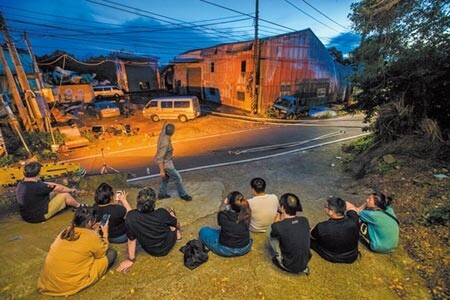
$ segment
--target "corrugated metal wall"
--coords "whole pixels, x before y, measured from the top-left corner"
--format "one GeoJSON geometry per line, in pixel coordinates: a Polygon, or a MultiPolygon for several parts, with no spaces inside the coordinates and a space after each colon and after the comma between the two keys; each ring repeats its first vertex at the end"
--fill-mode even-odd
{"type": "MultiPolygon", "coordinates": [[[[259,112],[264,113],[280,95],[297,95],[310,98],[316,97],[327,98],[323,101],[340,100],[339,95],[346,89],[340,86],[341,77],[334,61],[324,46],[311,30],[307,29],[299,32],[262,39],[261,43],[259,112]]],[[[204,99],[251,111],[253,71],[254,73],[253,48],[253,41],[237,43],[220,45],[194,52],[200,61],[194,65],[201,68],[204,99]]],[[[175,78],[179,80],[182,89],[188,90],[186,77],[188,65],[192,68],[192,64],[180,63],[175,62],[175,78]]],[[[187,53],[186,58],[191,54],[187,53]]]]}

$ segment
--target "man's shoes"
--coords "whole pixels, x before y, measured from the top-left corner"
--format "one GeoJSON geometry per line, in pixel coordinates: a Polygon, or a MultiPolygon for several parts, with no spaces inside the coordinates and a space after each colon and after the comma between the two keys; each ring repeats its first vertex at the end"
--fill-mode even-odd
{"type": "Polygon", "coordinates": [[[167,194],[158,194],[158,198],[159,200],[166,199],[170,198],[171,196],[167,194]]]}
{"type": "Polygon", "coordinates": [[[186,201],[191,201],[192,199],[192,197],[190,195],[186,194],[182,196],[179,197],[182,199],[186,201]]]}

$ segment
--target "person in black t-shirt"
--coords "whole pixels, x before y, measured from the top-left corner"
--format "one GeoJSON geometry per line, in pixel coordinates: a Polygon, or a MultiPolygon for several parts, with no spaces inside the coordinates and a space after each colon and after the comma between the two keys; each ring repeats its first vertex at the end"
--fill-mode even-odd
{"type": "Polygon", "coordinates": [[[42,165],[38,162],[29,162],[24,167],[24,179],[18,183],[16,190],[16,197],[20,210],[20,214],[25,221],[31,223],[37,223],[46,221],[67,207],[70,206],[77,208],[82,205],[72,196],[72,193],[76,193],[77,189],[64,186],[64,185],[52,182],[45,182],[41,180],[40,173],[42,165]]]}
{"type": "Polygon", "coordinates": [[[321,257],[331,262],[338,263],[352,263],[357,259],[358,255],[359,223],[359,218],[357,214],[353,209],[346,212],[346,205],[345,201],[338,197],[330,197],[324,206],[325,212],[329,217],[328,221],[319,222],[311,231],[311,249],[315,250],[321,257]]]}
{"type": "Polygon", "coordinates": [[[221,204],[219,208],[219,212],[217,218],[220,229],[216,229],[209,227],[202,227],[199,233],[199,237],[210,250],[218,255],[228,257],[244,255],[250,251],[252,244],[249,232],[249,227],[251,216],[251,211],[248,203],[240,192],[235,191],[228,194],[228,195],[221,204]]]}
{"type": "Polygon", "coordinates": [[[108,239],[110,243],[125,243],[128,239],[126,234],[125,219],[127,212],[131,210],[131,207],[127,200],[128,193],[123,192],[118,193],[116,200],[114,197],[113,187],[106,183],[101,183],[96,190],[94,199],[96,204],[94,206],[97,212],[97,221],[101,220],[104,214],[110,214],[109,223],[109,230],[108,239]]]}
{"type": "Polygon", "coordinates": [[[122,262],[117,269],[118,272],[126,271],[132,266],[135,261],[136,255],[136,245],[137,241],[147,253],[154,256],[166,256],[175,244],[177,239],[181,239],[180,227],[173,209],[169,211],[163,208],[155,209],[156,195],[154,190],[148,187],[139,191],[137,198],[137,208],[128,212],[125,222],[128,240],[128,258],[122,262]]]}
{"type": "Polygon", "coordinates": [[[280,208],[274,222],[270,227],[269,238],[270,244],[275,254],[272,261],[275,265],[288,272],[298,274],[309,274],[309,269],[307,265],[311,257],[310,249],[309,226],[308,220],[304,217],[296,216],[297,211],[302,212],[302,207],[299,198],[295,195],[291,193],[285,193],[280,198],[280,208]]]}

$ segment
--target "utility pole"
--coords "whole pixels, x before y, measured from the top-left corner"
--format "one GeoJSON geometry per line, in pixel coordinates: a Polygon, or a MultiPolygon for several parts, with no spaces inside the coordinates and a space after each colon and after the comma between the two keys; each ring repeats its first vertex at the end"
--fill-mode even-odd
{"type": "Polygon", "coordinates": [[[29,84],[28,79],[24,70],[18,53],[12,38],[9,33],[5,22],[1,13],[0,14],[0,27],[3,32],[9,52],[11,59],[12,59],[21,88],[28,106],[28,110],[30,114],[32,121],[36,124],[38,131],[45,131],[42,118],[41,112],[33,93],[29,84]]]}
{"type": "Polygon", "coordinates": [[[30,57],[32,60],[34,71],[38,80],[38,84],[40,92],[38,93],[37,94],[38,98],[37,96],[36,100],[41,102],[41,104],[44,115],[43,117],[45,126],[48,132],[52,133],[51,134],[53,144],[56,144],[52,129],[50,119],[50,112],[48,108],[47,102],[43,94],[42,90],[44,87],[44,83],[41,72],[40,71],[33,51],[26,32],[24,32],[24,38],[30,57]]]}
{"type": "Polygon", "coordinates": [[[7,80],[13,99],[16,108],[17,108],[18,112],[23,124],[26,131],[31,131],[33,130],[31,122],[29,118],[29,115],[26,108],[24,106],[20,94],[18,90],[12,73],[7,62],[4,54],[3,47],[0,46],[0,60],[3,66],[7,80]]]}
{"type": "Polygon", "coordinates": [[[260,110],[259,104],[260,72],[260,45],[258,35],[259,8],[259,0],[256,0],[255,7],[255,22],[254,45],[253,50],[254,62],[253,85],[253,96],[251,105],[252,113],[258,113],[260,110]]]}

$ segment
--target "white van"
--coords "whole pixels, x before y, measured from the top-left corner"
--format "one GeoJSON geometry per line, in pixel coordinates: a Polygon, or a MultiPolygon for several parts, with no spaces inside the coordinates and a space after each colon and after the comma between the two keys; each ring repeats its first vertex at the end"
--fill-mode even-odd
{"type": "Polygon", "coordinates": [[[101,85],[97,86],[93,87],[95,97],[98,99],[107,98],[113,97],[117,99],[124,97],[124,92],[116,86],[110,85],[101,85]]]}
{"type": "Polygon", "coordinates": [[[195,96],[170,96],[166,97],[160,97],[152,99],[146,104],[143,110],[143,116],[150,119],[155,122],[157,122],[161,119],[177,119],[183,122],[194,119],[199,116],[200,116],[201,112],[198,98],[195,96]]]}

